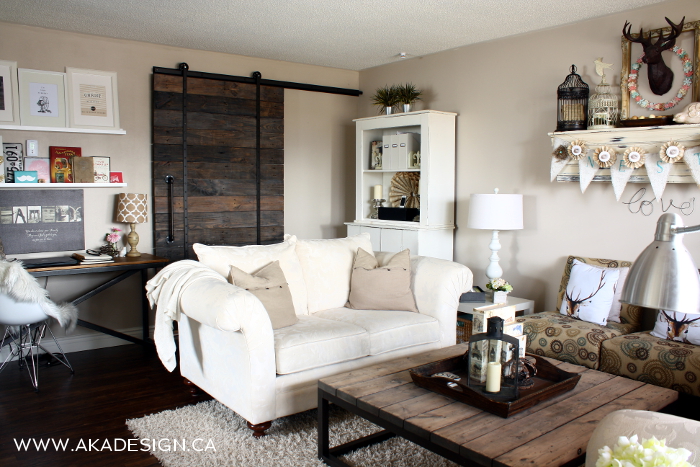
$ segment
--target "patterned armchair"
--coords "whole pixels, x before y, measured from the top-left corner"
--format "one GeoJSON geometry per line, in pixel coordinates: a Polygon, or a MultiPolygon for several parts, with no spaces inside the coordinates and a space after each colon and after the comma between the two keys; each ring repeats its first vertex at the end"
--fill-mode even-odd
{"type": "Polygon", "coordinates": [[[560,314],[574,259],[586,264],[602,268],[630,267],[632,262],[568,256],[558,293],[556,310],[538,313],[516,319],[523,324],[523,331],[527,338],[527,352],[553,358],[594,369],[598,369],[600,363],[601,343],[616,336],[624,335],[640,330],[640,307],[623,304],[620,313],[620,323],[608,321],[606,326],[603,326],[560,314]]]}

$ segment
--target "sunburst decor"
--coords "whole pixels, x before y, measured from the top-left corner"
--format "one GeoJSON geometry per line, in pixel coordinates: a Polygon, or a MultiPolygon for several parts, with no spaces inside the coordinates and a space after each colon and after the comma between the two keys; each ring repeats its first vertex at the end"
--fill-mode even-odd
{"type": "Polygon", "coordinates": [[[571,142],[567,150],[569,156],[574,160],[580,160],[586,155],[587,149],[585,141],[576,140],[576,141],[571,142]]]}
{"type": "Polygon", "coordinates": [[[683,158],[685,149],[684,146],[674,141],[670,141],[662,145],[659,155],[664,162],[673,164],[674,163],[682,160],[683,158]]]}
{"type": "Polygon", "coordinates": [[[569,156],[567,149],[567,147],[563,145],[558,146],[556,149],[552,154],[558,160],[564,160],[568,158],[569,156]]]}
{"type": "Polygon", "coordinates": [[[601,146],[595,150],[594,155],[594,159],[598,166],[602,168],[609,168],[616,162],[617,158],[616,153],[614,148],[607,146],[601,146]]]}
{"type": "Polygon", "coordinates": [[[400,207],[402,198],[406,196],[405,208],[420,208],[419,187],[420,174],[417,172],[397,172],[392,178],[389,191],[389,200],[392,207],[400,207]]]}
{"type": "Polygon", "coordinates": [[[629,147],[625,152],[623,158],[624,164],[628,167],[634,169],[639,168],[643,166],[645,162],[646,154],[643,148],[639,147],[629,147]]]}

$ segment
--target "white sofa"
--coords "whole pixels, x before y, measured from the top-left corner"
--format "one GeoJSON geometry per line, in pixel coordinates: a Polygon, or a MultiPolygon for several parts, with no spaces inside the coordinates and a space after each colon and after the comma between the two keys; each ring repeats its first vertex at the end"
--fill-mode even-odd
{"type": "MultiPolygon", "coordinates": [[[[300,240],[288,235],[283,243],[265,246],[227,247],[194,246],[201,264],[183,261],[185,269],[207,265],[223,276],[232,263],[247,272],[252,272],[278,259],[290,288],[298,323],[275,330],[262,303],[251,293],[210,274],[199,278],[195,276],[177,292],[181,312],[178,318],[180,369],[182,376],[245,418],[256,436],[262,436],[272,420],[317,407],[317,381],[321,378],[388,360],[456,344],[456,312],[460,295],[472,287],[472,273],[467,267],[453,262],[427,257],[411,256],[411,286],[419,312],[378,310],[358,310],[344,307],[348,299],[353,258],[359,247],[372,252],[368,233],[342,239],[318,240],[300,240]]],[[[393,254],[376,253],[381,267],[393,254]]]]}

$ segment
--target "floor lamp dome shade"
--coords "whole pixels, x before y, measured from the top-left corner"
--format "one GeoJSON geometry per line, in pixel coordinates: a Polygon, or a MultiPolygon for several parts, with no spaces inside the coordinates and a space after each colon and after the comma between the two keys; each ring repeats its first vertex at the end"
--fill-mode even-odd
{"type": "Polygon", "coordinates": [[[499,259],[498,252],[501,247],[497,233],[502,230],[516,230],[523,229],[523,194],[499,194],[497,188],[494,194],[472,194],[470,198],[470,204],[467,227],[475,229],[493,230],[491,242],[489,246],[491,250],[490,263],[486,270],[486,275],[490,280],[500,278],[504,272],[498,263],[499,259]]]}
{"type": "Polygon", "coordinates": [[[626,279],[620,301],[625,303],[653,309],[695,314],[700,312],[700,277],[696,266],[691,255],[685,247],[682,240],[684,233],[700,231],[700,226],[684,227],[679,215],[667,212],[658,219],[654,241],[642,252],[631,267],[626,279]]]}
{"type": "Polygon", "coordinates": [[[137,257],[142,255],[136,248],[139,238],[135,228],[136,224],[140,223],[144,223],[148,221],[147,194],[125,193],[119,193],[118,200],[116,222],[129,223],[131,231],[126,238],[131,248],[126,257],[137,257]]]}

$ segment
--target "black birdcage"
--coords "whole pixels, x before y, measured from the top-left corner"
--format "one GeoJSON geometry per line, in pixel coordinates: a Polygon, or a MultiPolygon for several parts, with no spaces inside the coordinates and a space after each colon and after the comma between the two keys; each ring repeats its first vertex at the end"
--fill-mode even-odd
{"type": "Polygon", "coordinates": [[[589,87],[576,72],[576,66],[572,65],[570,69],[571,72],[559,87],[557,92],[558,102],[557,127],[555,131],[562,131],[585,130],[587,126],[589,87]]]}

